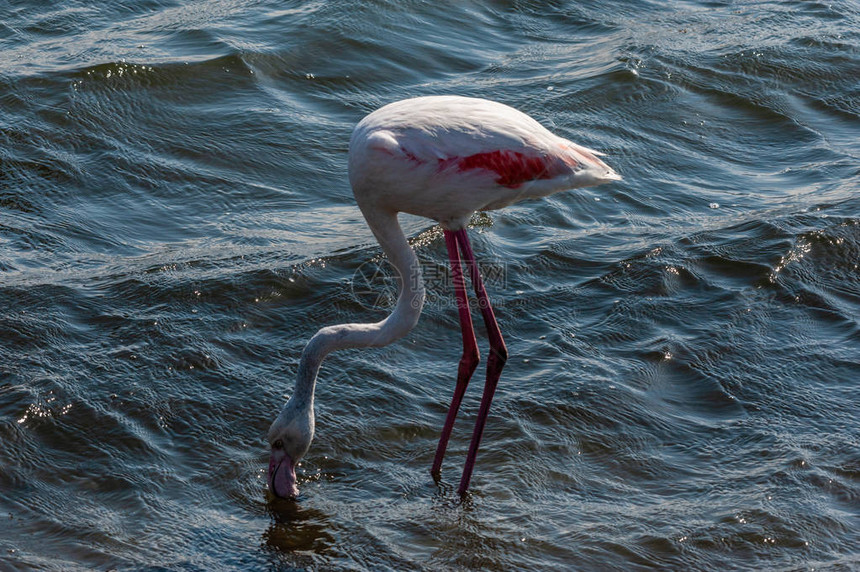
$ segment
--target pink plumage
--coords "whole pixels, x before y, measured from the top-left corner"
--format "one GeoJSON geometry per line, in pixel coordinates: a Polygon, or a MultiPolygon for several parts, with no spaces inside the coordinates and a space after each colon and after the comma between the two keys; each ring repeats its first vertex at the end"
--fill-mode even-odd
{"type": "Polygon", "coordinates": [[[621,178],[598,158],[598,153],[555,135],[526,114],[508,106],[487,100],[453,96],[431,96],[411,99],[390,104],[365,117],[355,128],[350,143],[349,175],[359,204],[376,203],[387,208],[433,218],[452,231],[464,227],[473,212],[500,208],[522,199],[540,197],[567,189],[599,184],[621,178]]]}
{"type": "Polygon", "coordinates": [[[558,170],[550,158],[538,156],[528,156],[520,152],[508,150],[495,150],[446,161],[442,161],[443,165],[451,161],[460,172],[468,171],[474,169],[483,169],[496,173],[495,182],[500,185],[514,189],[530,181],[545,179],[550,179],[559,174],[558,170]]]}
{"type": "Polygon", "coordinates": [[[268,432],[272,449],[269,470],[269,489],[277,496],[297,496],[295,468],[310,446],[315,428],[313,406],[314,390],[321,361],[329,352],[350,347],[384,346],[404,336],[416,325],[426,298],[420,266],[398,222],[397,213],[402,212],[433,218],[442,225],[451,267],[464,347],[453,397],[430,472],[438,475],[459,406],[469,381],[480,359],[467,298],[461,254],[473,284],[490,344],[485,387],[459,488],[461,495],[467,490],[495,389],[507,358],[507,350],[487,295],[465,230],[470,217],[475,211],[497,209],[523,199],[540,197],[564,190],[620,180],[619,176],[598,158],[600,154],[551,133],[532,118],[508,106],[483,99],[449,96],[414,98],[390,104],[366,116],[354,129],[349,148],[349,177],[357,203],[378,241],[400,277],[400,291],[394,311],[385,320],[370,324],[345,324],[321,328],[305,347],[299,366],[295,391],[268,432]]]}

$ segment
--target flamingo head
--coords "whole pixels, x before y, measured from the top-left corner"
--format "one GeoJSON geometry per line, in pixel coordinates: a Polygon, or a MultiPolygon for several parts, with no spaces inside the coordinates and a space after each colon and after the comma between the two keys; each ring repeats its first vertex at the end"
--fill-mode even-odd
{"type": "Polygon", "coordinates": [[[295,469],[299,462],[308,451],[314,434],[314,418],[312,405],[304,406],[291,398],[287,403],[280,414],[272,424],[268,432],[268,440],[271,450],[268,472],[268,483],[269,489],[276,497],[295,498],[298,494],[295,469]]]}

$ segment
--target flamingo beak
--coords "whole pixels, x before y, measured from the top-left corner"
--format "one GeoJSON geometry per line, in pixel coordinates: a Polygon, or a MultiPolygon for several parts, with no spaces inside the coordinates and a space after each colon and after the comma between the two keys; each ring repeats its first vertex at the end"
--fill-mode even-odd
{"type": "Polygon", "coordinates": [[[282,450],[273,450],[270,459],[268,474],[268,481],[269,489],[275,496],[283,498],[296,498],[298,494],[298,489],[296,483],[295,467],[292,459],[282,450]]]}

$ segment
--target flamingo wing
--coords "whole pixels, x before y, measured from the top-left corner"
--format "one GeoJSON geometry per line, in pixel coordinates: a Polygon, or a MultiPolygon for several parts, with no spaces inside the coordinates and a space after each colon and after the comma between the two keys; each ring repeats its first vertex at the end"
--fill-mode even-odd
{"type": "Polygon", "coordinates": [[[470,98],[438,96],[419,98],[390,104],[367,117],[355,131],[365,133],[369,147],[417,165],[433,165],[440,174],[483,172],[490,176],[495,184],[515,189],[526,182],[554,179],[566,179],[588,167],[596,167],[605,172],[612,171],[597,158],[598,153],[555,135],[524,113],[497,102],[470,98]]]}

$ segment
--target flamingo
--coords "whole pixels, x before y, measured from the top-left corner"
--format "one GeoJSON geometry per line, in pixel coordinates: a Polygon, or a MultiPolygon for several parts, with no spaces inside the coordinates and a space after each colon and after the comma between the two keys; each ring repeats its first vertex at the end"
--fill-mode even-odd
{"type": "Polygon", "coordinates": [[[496,386],[507,358],[507,350],[486,291],[466,232],[467,224],[475,211],[495,210],[524,199],[542,197],[568,189],[597,185],[622,179],[615,171],[598,158],[601,154],[553,134],[529,116],[509,106],[484,99],[455,96],[428,96],[393,102],[367,115],[354,129],[349,146],[348,172],[355,199],[370,229],[399,276],[399,293],[393,312],[380,322],[325,326],[312,337],[301,354],[294,391],[267,432],[271,451],[268,473],[268,489],[277,497],[295,498],[298,494],[295,467],[308,451],[314,434],[314,390],[321,363],[328,353],[343,348],[383,347],[408,334],[418,321],[426,295],[419,262],[396,218],[400,211],[429,218],[441,224],[449,259],[464,347],[453,395],[430,472],[438,476],[460,403],[480,359],[465,286],[463,264],[468,270],[489,339],[485,386],[458,491],[461,496],[467,491],[496,386]]]}

